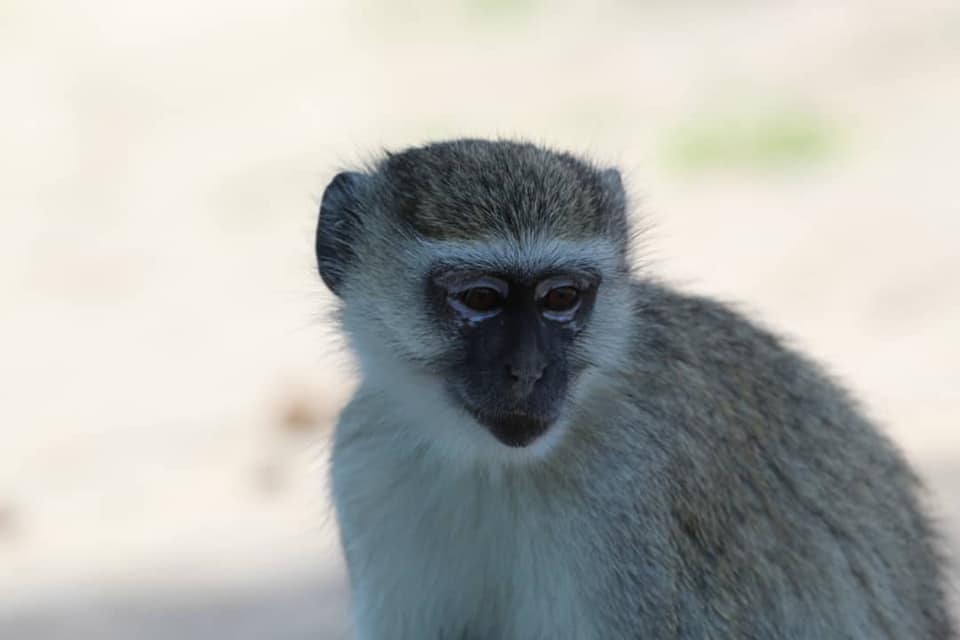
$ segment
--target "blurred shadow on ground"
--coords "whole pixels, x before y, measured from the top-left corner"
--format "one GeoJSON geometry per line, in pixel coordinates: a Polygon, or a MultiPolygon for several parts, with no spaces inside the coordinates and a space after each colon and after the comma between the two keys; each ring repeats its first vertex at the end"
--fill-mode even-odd
{"type": "Polygon", "coordinates": [[[146,592],[104,595],[95,593],[57,603],[49,603],[17,614],[0,613],[0,637],[36,640],[205,640],[218,639],[243,640],[330,640],[347,639],[347,599],[341,580],[318,576],[256,589],[233,589],[229,591],[198,590],[193,592],[186,589],[175,594],[146,592]]]}

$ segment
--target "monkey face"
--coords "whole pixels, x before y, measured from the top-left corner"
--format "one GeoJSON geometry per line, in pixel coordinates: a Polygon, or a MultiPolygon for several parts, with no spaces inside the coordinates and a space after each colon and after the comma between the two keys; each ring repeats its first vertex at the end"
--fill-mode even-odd
{"type": "Polygon", "coordinates": [[[571,155],[551,152],[530,144],[461,140],[390,154],[365,172],[340,172],[324,191],[315,241],[318,269],[325,284],[343,303],[337,314],[357,358],[366,391],[390,402],[397,419],[389,425],[372,425],[368,429],[401,429],[410,441],[455,456],[500,462],[538,460],[560,442],[596,372],[616,370],[628,356],[633,305],[629,281],[627,199],[617,170],[602,170],[571,155]]]}
{"type": "Polygon", "coordinates": [[[471,415],[504,445],[524,448],[542,435],[559,416],[571,384],[587,364],[577,354],[577,339],[589,322],[600,283],[599,274],[586,270],[568,270],[527,274],[506,271],[486,272],[462,266],[439,266],[432,270],[426,287],[430,305],[440,330],[446,332],[452,347],[446,357],[445,385],[448,396],[471,415]]]}

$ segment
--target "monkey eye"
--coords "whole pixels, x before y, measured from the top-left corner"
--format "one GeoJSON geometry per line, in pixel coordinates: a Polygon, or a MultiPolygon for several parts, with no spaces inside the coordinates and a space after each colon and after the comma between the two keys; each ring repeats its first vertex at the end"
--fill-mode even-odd
{"type": "Polygon", "coordinates": [[[560,281],[554,280],[541,283],[539,294],[539,302],[543,315],[549,319],[563,322],[570,321],[581,303],[581,290],[576,284],[565,279],[560,281]]]}
{"type": "Polygon", "coordinates": [[[543,300],[543,304],[546,309],[556,312],[565,312],[573,309],[579,301],[579,290],[572,286],[562,286],[550,290],[543,300]]]}
{"type": "Polygon", "coordinates": [[[476,312],[485,313],[493,311],[500,308],[503,303],[503,298],[500,292],[493,288],[484,286],[480,286],[467,289],[459,293],[457,297],[462,304],[469,309],[476,312]]]}
{"type": "Polygon", "coordinates": [[[509,290],[507,283],[499,279],[490,277],[481,277],[459,282],[446,283],[441,280],[439,284],[447,288],[447,300],[449,305],[467,320],[478,321],[495,316],[502,310],[509,290]]]}

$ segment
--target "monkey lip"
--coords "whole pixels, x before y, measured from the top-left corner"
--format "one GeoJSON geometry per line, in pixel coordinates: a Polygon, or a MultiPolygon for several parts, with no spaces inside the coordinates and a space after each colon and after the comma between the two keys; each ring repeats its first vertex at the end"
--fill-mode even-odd
{"type": "Polygon", "coordinates": [[[553,419],[521,413],[512,413],[490,414],[475,412],[474,414],[478,421],[489,429],[492,434],[502,443],[512,448],[521,448],[529,445],[546,432],[553,422],[553,419]]]}

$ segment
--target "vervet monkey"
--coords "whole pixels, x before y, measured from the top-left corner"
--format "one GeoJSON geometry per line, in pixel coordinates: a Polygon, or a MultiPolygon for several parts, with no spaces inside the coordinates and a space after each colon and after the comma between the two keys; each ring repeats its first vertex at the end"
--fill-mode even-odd
{"type": "Polygon", "coordinates": [[[355,632],[361,640],[876,639],[942,639],[952,637],[943,564],[931,522],[920,505],[921,486],[903,458],[835,381],[768,331],[718,302],[677,292],[630,266],[628,204],[618,171],[533,145],[506,141],[457,140],[391,153],[364,171],[337,174],[323,195],[315,244],[320,276],[341,302],[341,323],[359,362],[362,382],[337,424],[331,464],[332,491],[351,584],[355,632]]]}

